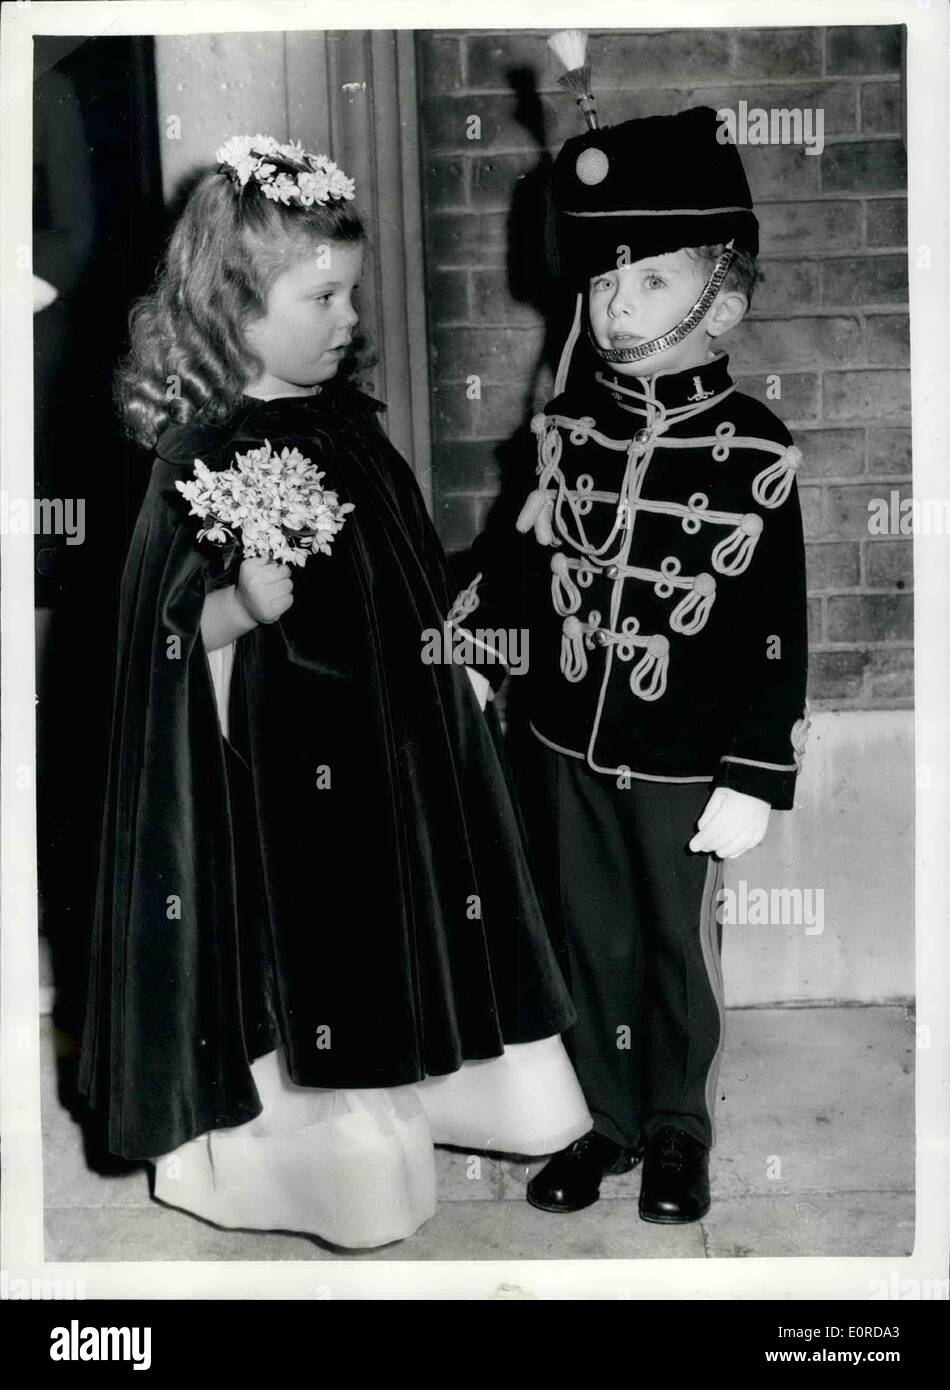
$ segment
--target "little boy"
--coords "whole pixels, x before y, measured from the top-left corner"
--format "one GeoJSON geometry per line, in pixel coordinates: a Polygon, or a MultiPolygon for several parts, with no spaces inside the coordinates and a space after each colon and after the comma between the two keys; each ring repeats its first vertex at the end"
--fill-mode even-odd
{"type": "Polygon", "coordinates": [[[528,1186],[528,1201],[545,1211],[576,1211],[596,1201],[604,1174],[624,1172],[644,1157],[639,1215],[661,1224],[696,1221],[710,1208],[708,1162],[723,1025],[718,906],[723,860],[736,858],[763,840],[772,808],[790,810],[807,726],[805,695],[807,652],[804,546],[795,472],[801,457],[784,425],[760,402],[735,390],[719,340],[744,318],[757,277],[758,226],[738,151],[723,139],[715,111],[701,108],[594,131],[568,141],[555,162],[552,183],[562,272],[577,293],[575,320],[558,371],[555,399],[531,423],[538,445],[537,480],[504,544],[482,535],[466,559],[472,577],[453,608],[452,621],[463,631],[478,631],[485,662],[472,665],[496,688],[504,678],[503,652],[487,651],[485,631],[526,626],[531,644],[524,696],[528,730],[515,758],[527,779],[526,818],[576,1006],[578,1023],[565,1038],[594,1120],[593,1130],[550,1161],[528,1186]]]}

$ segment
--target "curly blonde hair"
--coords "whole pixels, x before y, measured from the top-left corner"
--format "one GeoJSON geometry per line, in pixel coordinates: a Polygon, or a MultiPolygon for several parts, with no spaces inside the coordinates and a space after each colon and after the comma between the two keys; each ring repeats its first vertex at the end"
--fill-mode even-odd
{"type": "MultiPolygon", "coordinates": [[[[153,448],[166,424],[225,419],[237,405],[247,383],[261,373],[264,364],[247,346],[244,329],[265,313],[268,293],[276,277],[322,244],[363,242],[367,236],[360,215],[349,200],[289,206],[264,196],[254,179],[239,189],[225,171],[207,171],[196,182],[173,231],[150,292],[135,302],[130,312],[130,349],[115,373],[114,394],[127,434],[145,448],[153,448]]],[[[336,375],[356,380],[375,360],[364,335],[357,333],[336,375]]]]}

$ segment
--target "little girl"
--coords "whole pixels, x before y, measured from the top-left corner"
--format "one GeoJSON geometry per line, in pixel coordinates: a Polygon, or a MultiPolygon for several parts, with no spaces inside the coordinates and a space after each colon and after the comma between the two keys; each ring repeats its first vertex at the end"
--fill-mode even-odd
{"type": "Polygon", "coordinates": [[[231,139],[191,192],[152,293],[133,309],[131,351],[118,376],[118,398],[132,437],[157,453],[123,574],[115,706],[79,1087],[104,1119],[111,1152],[155,1162],[155,1198],[224,1226],[305,1232],[345,1248],[375,1246],[409,1235],[435,1212],[434,1143],[533,1155],[555,1152],[588,1130],[591,1120],[558,1036],[575,1018],[541,918],[493,717],[484,715],[462,666],[422,662],[422,633],[446,622],[454,585],[412,472],[378,425],[379,403],[358,389],[357,291],[365,239],[350,180],[327,158],[260,136],[231,139]],[[309,458],[349,510],[330,550],[295,568],[202,540],[177,483],[192,481],[196,459],[215,472],[266,444],[309,458]]]}

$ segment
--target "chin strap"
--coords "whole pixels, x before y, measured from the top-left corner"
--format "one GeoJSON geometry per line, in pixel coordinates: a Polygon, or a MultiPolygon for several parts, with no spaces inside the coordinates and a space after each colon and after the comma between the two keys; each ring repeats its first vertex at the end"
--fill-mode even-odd
{"type": "Polygon", "coordinates": [[[736,254],[731,240],[719,256],[699,297],[683,319],[665,334],[630,348],[622,349],[606,349],[597,343],[588,323],[588,336],[594,348],[603,360],[610,363],[628,364],[642,360],[677,344],[690,334],[707,312],[721,287],[736,254]]]}

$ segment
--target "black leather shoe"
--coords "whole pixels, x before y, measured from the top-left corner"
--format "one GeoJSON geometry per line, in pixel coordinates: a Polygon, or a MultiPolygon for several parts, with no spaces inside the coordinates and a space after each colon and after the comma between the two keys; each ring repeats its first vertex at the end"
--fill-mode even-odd
{"type": "Polygon", "coordinates": [[[690,1134],[672,1126],[664,1126],[647,1140],[639,1202],[639,1214],[644,1221],[665,1224],[682,1224],[696,1221],[706,1214],[711,1204],[708,1171],[708,1148],[690,1134]]]}
{"type": "Polygon", "coordinates": [[[586,1208],[598,1200],[601,1181],[607,1174],[621,1174],[633,1168],[642,1156],[642,1146],[632,1150],[624,1148],[605,1136],[591,1130],[560,1153],[556,1154],[527,1185],[527,1200],[533,1207],[550,1212],[572,1212],[586,1208]]]}

